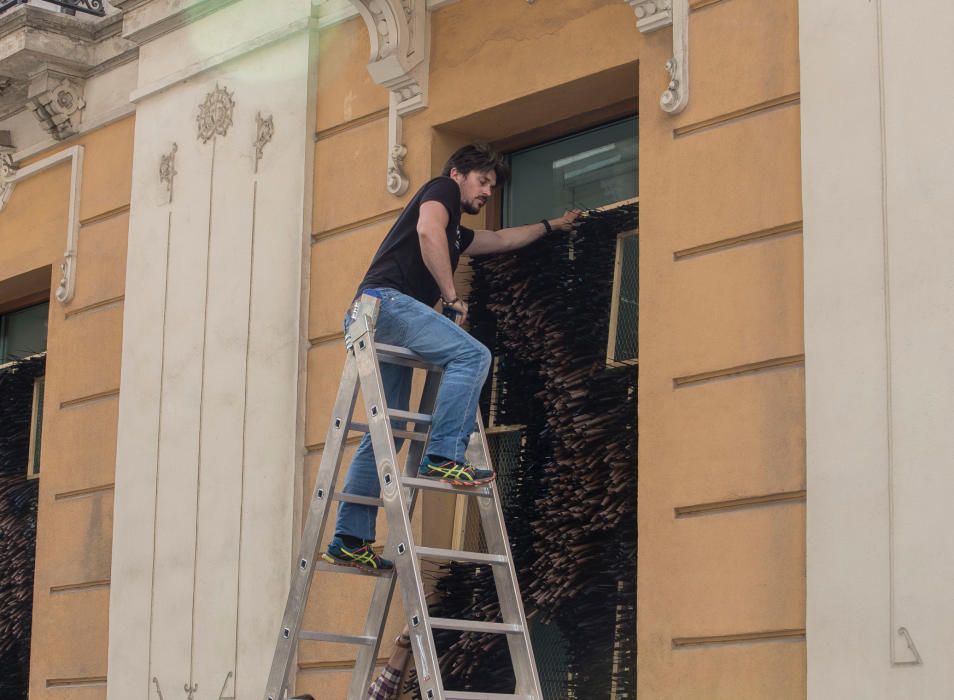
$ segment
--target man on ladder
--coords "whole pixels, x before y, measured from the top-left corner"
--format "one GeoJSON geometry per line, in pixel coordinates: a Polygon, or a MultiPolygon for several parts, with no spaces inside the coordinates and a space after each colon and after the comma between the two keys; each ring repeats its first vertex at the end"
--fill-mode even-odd
{"type": "MultiPolygon", "coordinates": [[[[468,306],[456,292],[453,276],[461,254],[480,255],[512,251],[536,241],[546,233],[571,230],[580,212],[574,209],[555,219],[496,231],[475,231],[460,225],[461,213],[477,214],[510,174],[504,159],[484,144],[473,144],[457,150],[445,164],[442,175],[424,184],[411,200],[383,240],[354,298],[369,294],[381,300],[375,328],[375,341],[404,347],[444,370],[435,406],[428,447],[420,467],[419,476],[461,486],[479,486],[494,480],[493,469],[469,465],[463,460],[475,418],[479,394],[490,366],[490,351],[434,307],[439,299],[445,312],[465,320],[468,306]]],[[[393,562],[383,558],[370,547],[375,539],[376,506],[341,501],[338,508],[335,532],[322,557],[329,563],[377,571],[393,569],[393,562]]],[[[381,491],[370,434],[365,435],[352,459],[343,492],[377,499],[381,491]]],[[[404,410],[409,406],[412,368],[383,364],[381,374],[388,407],[404,410]]],[[[353,311],[345,319],[345,335],[357,311],[357,300],[353,311]]]]}

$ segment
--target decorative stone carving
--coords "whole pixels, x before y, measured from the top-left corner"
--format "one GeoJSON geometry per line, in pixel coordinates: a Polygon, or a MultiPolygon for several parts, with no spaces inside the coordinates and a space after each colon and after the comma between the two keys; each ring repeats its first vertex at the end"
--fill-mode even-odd
{"type": "Polygon", "coordinates": [[[207,95],[204,101],[200,106],[197,118],[198,137],[204,144],[216,135],[225,136],[232,123],[232,115],[235,104],[232,93],[225,88],[219,86],[217,82],[215,89],[207,95]]]}
{"type": "Polygon", "coordinates": [[[666,67],[670,77],[667,88],[660,99],[660,107],[669,114],[676,114],[685,109],[689,99],[688,43],[689,0],[625,0],[634,10],[637,17],[637,28],[645,34],[671,25],[673,29],[673,56],[667,62],[666,67]]]}
{"type": "Polygon", "coordinates": [[[429,16],[425,0],[350,0],[365,21],[370,35],[371,54],[368,70],[373,80],[391,91],[389,122],[389,138],[387,154],[387,190],[397,196],[403,195],[409,187],[409,180],[402,168],[408,151],[403,142],[403,129],[402,118],[427,106],[427,81],[429,66],[429,16]]]}
{"type": "Polygon", "coordinates": [[[392,147],[389,156],[389,165],[387,173],[387,188],[390,193],[400,196],[406,192],[409,186],[409,180],[403,169],[404,163],[407,153],[407,149],[404,145],[398,144],[392,147]]]}
{"type": "Polygon", "coordinates": [[[28,98],[32,110],[44,129],[56,140],[62,140],[78,132],[82,112],[86,104],[83,98],[83,81],[54,73],[50,71],[46,71],[31,81],[28,98]]]}
{"type": "Polygon", "coordinates": [[[894,665],[923,665],[923,660],[918,650],[910,633],[906,627],[902,626],[898,628],[898,634],[905,642],[912,658],[908,660],[902,660],[894,659],[894,665]]]}
{"type": "Polygon", "coordinates": [[[17,170],[12,157],[12,153],[5,151],[0,151],[0,210],[1,212],[12,193],[15,185],[14,178],[16,174],[17,170]]]}
{"type": "Polygon", "coordinates": [[[671,25],[672,21],[672,0],[626,0],[634,9],[637,19],[637,27],[641,32],[646,33],[671,25]]]}
{"type": "Polygon", "coordinates": [[[255,154],[254,173],[258,172],[259,162],[262,158],[265,145],[270,142],[274,135],[274,125],[272,114],[265,118],[262,117],[261,112],[256,113],[257,133],[257,137],[254,144],[255,154]]]}
{"type": "Polygon", "coordinates": [[[168,196],[168,202],[171,203],[173,198],[173,189],[174,179],[177,173],[175,166],[175,157],[177,150],[177,144],[173,143],[172,147],[169,153],[161,156],[159,170],[159,176],[160,182],[166,185],[168,196]]]}

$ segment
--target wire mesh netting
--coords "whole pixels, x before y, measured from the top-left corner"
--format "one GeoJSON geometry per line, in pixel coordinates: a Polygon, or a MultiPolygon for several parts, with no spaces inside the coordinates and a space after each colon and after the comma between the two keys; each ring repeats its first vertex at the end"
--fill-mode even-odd
{"type": "Polygon", "coordinates": [[[32,615],[32,603],[35,560],[36,525],[38,480],[27,478],[35,379],[44,374],[45,354],[8,364],[0,373],[0,571],[2,575],[0,583],[0,697],[12,700],[25,700],[27,696],[32,615]]]}
{"type": "Polygon", "coordinates": [[[617,258],[616,273],[608,352],[608,363],[613,364],[636,364],[638,356],[638,263],[639,237],[634,232],[620,236],[616,252],[617,258]]]}

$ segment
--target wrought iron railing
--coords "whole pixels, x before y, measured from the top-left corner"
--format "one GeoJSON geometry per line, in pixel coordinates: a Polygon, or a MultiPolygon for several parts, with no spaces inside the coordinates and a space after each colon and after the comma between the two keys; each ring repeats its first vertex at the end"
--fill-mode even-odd
{"type": "MultiPolygon", "coordinates": [[[[48,3],[59,6],[64,11],[73,15],[76,11],[101,17],[106,15],[105,0],[44,0],[48,3]]],[[[29,0],[0,0],[0,14],[22,4],[30,4],[29,0]]]]}

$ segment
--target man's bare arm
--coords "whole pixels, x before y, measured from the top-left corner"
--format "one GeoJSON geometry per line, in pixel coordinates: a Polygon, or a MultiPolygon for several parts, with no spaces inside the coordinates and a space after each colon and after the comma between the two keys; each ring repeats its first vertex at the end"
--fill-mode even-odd
{"type": "Polygon", "coordinates": [[[441,203],[434,201],[426,201],[421,204],[417,227],[423,260],[427,268],[437,283],[444,299],[453,299],[456,295],[453,278],[446,235],[446,229],[449,219],[448,211],[441,203]]]}
{"type": "MultiPolygon", "coordinates": [[[[547,230],[543,222],[523,226],[506,228],[498,231],[475,231],[474,240],[466,250],[466,254],[472,256],[512,251],[528,245],[543,236],[547,230]]],[[[572,210],[566,212],[563,216],[549,221],[552,231],[568,231],[574,229],[574,222],[580,214],[581,210],[572,210]]]]}

